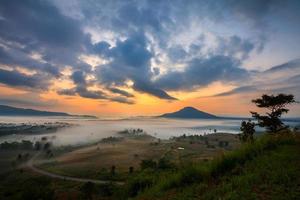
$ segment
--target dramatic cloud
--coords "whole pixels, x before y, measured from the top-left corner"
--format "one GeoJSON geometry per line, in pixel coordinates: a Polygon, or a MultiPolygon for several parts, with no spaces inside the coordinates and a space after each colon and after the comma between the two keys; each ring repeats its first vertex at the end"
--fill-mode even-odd
{"type": "Polygon", "coordinates": [[[116,88],[108,88],[108,89],[110,92],[119,94],[125,97],[134,97],[134,95],[124,90],[123,90],[116,88]]]}
{"type": "Polygon", "coordinates": [[[232,82],[247,78],[247,71],[238,67],[239,62],[238,62],[230,57],[224,56],[214,56],[207,59],[194,59],[190,61],[184,71],[176,71],[170,72],[158,79],[156,83],[159,86],[168,90],[189,89],[200,86],[205,86],[213,82],[218,80],[225,81],[232,81],[232,82]]]}
{"type": "Polygon", "coordinates": [[[218,97],[234,95],[254,93],[291,93],[295,95],[298,100],[300,97],[299,87],[300,81],[300,61],[298,58],[297,60],[293,60],[283,64],[276,66],[270,68],[270,69],[260,72],[254,72],[249,79],[244,81],[245,82],[240,82],[238,87],[232,90],[218,94],[214,95],[214,97],[218,97]]]}
{"type": "Polygon", "coordinates": [[[259,90],[254,86],[241,86],[227,92],[220,93],[216,95],[213,96],[215,97],[228,96],[238,94],[251,92],[259,90]]]}
{"type": "Polygon", "coordinates": [[[25,87],[35,89],[45,89],[47,88],[49,84],[48,77],[42,74],[27,75],[14,70],[12,71],[0,69],[0,83],[1,83],[13,86],[25,87]]]}
{"type": "MultiPolygon", "coordinates": [[[[106,57],[112,60],[109,64],[103,66],[99,66],[97,73],[99,77],[99,81],[104,85],[113,86],[113,85],[122,86],[126,85],[126,81],[130,80],[133,81],[133,88],[137,91],[148,93],[152,95],[163,99],[174,100],[175,98],[171,97],[164,91],[160,89],[153,86],[150,80],[153,75],[151,68],[150,60],[153,56],[152,52],[147,49],[147,40],[144,34],[138,33],[133,33],[130,37],[124,41],[117,41],[116,46],[109,49],[107,45],[103,45],[103,42],[100,42],[102,47],[100,52],[102,56],[106,57]]],[[[99,43],[95,45],[99,48],[99,43]]]]}
{"type": "Polygon", "coordinates": [[[236,89],[216,96],[225,96],[253,91],[258,91],[259,86],[273,89],[287,87],[291,89],[299,83],[299,72],[294,61],[263,72],[253,64],[261,54],[269,55],[268,60],[272,60],[274,47],[288,46],[287,50],[279,54],[285,61],[300,57],[298,45],[300,30],[298,25],[300,18],[300,3],[296,0],[281,1],[277,0],[260,1],[220,0],[185,1],[181,0],[168,1],[136,0],[125,1],[121,0],[104,1],[89,0],[85,1],[49,0],[40,1],[30,0],[1,0],[0,5],[0,83],[12,87],[21,88],[25,90],[55,90],[59,95],[78,96],[95,100],[134,104],[136,96],[134,93],[145,93],[167,101],[178,100],[178,97],[168,94],[173,91],[189,92],[217,82],[233,85],[236,89]],[[61,87],[65,84],[53,84],[65,80],[73,82],[73,87],[61,87]],[[293,78],[286,75],[293,73],[293,78]],[[286,78],[290,78],[290,84],[286,78]]]}

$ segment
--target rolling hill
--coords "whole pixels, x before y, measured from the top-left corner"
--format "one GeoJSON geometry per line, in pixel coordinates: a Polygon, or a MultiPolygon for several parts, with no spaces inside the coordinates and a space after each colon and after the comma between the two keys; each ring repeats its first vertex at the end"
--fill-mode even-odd
{"type": "Polygon", "coordinates": [[[67,113],[61,112],[53,112],[45,111],[30,109],[20,108],[9,106],[4,105],[0,105],[0,116],[56,116],[75,117],[81,117],[96,118],[95,116],[85,115],[72,115],[67,113]]]}

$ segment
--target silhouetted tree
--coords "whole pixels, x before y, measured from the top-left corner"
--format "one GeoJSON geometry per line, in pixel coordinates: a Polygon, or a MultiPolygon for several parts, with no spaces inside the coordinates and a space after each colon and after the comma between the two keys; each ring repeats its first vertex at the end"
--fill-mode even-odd
{"type": "Polygon", "coordinates": [[[111,168],[111,174],[114,175],[115,175],[116,166],[115,168],[114,164],[111,168]]]}
{"type": "Polygon", "coordinates": [[[253,142],[254,138],[253,136],[255,132],[254,126],[255,128],[255,123],[251,122],[251,120],[248,121],[242,121],[240,129],[243,132],[239,135],[239,139],[243,142],[253,142]]]}
{"type": "Polygon", "coordinates": [[[264,94],[261,98],[255,99],[251,101],[256,104],[259,108],[266,108],[270,112],[266,112],[266,115],[261,115],[256,112],[251,112],[252,116],[258,121],[258,125],[261,127],[266,127],[269,133],[270,132],[276,132],[282,129],[286,128],[286,127],[283,123],[280,118],[282,114],[287,113],[289,110],[285,107],[290,104],[295,103],[294,95],[279,94],[275,96],[273,95],[268,95],[264,94]]]}
{"type": "Polygon", "coordinates": [[[129,172],[131,175],[134,171],[134,167],[130,166],[129,168],[129,172]]]}
{"type": "Polygon", "coordinates": [[[51,144],[52,143],[49,142],[45,143],[44,148],[45,151],[49,150],[51,146],[51,144]]]}
{"type": "Polygon", "coordinates": [[[18,154],[17,158],[18,160],[22,160],[22,154],[18,154]]]}
{"type": "Polygon", "coordinates": [[[34,148],[38,151],[39,151],[41,147],[41,143],[37,141],[34,146],[34,148]]]}

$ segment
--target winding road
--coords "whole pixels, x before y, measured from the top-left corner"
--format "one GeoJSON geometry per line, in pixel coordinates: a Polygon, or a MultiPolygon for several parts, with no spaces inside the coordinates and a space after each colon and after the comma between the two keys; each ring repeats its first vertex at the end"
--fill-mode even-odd
{"type": "Polygon", "coordinates": [[[36,153],[26,164],[26,168],[27,167],[33,171],[40,174],[53,178],[78,182],[90,182],[98,184],[102,184],[113,183],[118,185],[122,185],[125,183],[120,181],[116,181],[98,180],[94,179],[80,178],[72,177],[61,175],[55,174],[41,169],[34,166],[34,162],[37,157],[38,157],[40,153],[36,153]]]}

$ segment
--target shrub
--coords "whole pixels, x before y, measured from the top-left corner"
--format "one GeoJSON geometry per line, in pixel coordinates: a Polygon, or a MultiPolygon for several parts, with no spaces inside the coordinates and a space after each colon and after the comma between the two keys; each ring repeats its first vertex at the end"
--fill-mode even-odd
{"type": "Polygon", "coordinates": [[[254,126],[255,128],[255,123],[251,122],[251,120],[246,121],[242,121],[240,129],[243,132],[239,135],[239,139],[243,142],[253,142],[254,140],[253,136],[255,132],[254,126]]]}
{"type": "Polygon", "coordinates": [[[235,151],[228,153],[209,162],[198,164],[188,165],[177,171],[172,173],[170,172],[163,176],[161,172],[159,175],[160,177],[154,185],[147,193],[148,194],[158,193],[170,189],[175,188],[179,188],[190,185],[196,182],[196,183],[207,181],[211,179],[217,179],[227,173],[231,173],[236,167],[240,167],[244,165],[247,161],[251,160],[269,150],[273,149],[282,144],[288,144],[295,143],[295,135],[285,131],[282,133],[275,136],[271,135],[267,135],[263,136],[257,140],[252,143],[246,143],[239,149],[235,151]]]}
{"type": "Polygon", "coordinates": [[[153,185],[153,177],[145,174],[142,174],[133,178],[128,181],[128,185],[127,189],[128,191],[128,195],[132,197],[137,195],[139,193],[147,188],[148,188],[153,185]]]}
{"type": "Polygon", "coordinates": [[[150,168],[155,169],[157,167],[157,163],[151,159],[147,159],[149,160],[142,160],[141,164],[140,165],[140,166],[142,170],[145,169],[150,168]]]}
{"type": "Polygon", "coordinates": [[[158,169],[164,169],[162,170],[173,168],[174,166],[169,160],[165,158],[161,158],[161,160],[160,158],[157,165],[158,169]]]}

